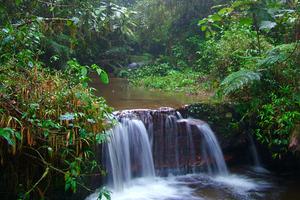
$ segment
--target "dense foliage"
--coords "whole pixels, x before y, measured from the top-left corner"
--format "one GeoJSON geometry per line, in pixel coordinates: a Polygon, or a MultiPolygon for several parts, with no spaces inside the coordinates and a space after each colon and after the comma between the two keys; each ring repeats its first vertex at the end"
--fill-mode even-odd
{"type": "Polygon", "coordinates": [[[0,150],[1,163],[6,171],[1,177],[1,182],[5,183],[9,182],[11,187],[1,187],[9,191],[12,199],[15,192],[19,192],[21,198],[29,198],[32,192],[39,191],[40,199],[45,196],[50,182],[60,180],[63,182],[61,177],[65,177],[65,190],[72,189],[75,193],[79,184],[84,187],[84,178],[88,173],[105,174],[97,161],[94,154],[95,150],[95,144],[103,142],[106,138],[104,131],[109,127],[109,117],[110,109],[102,98],[96,97],[92,94],[92,89],[88,88],[81,84],[73,81],[68,81],[63,73],[54,71],[49,71],[39,66],[31,68],[23,68],[16,65],[13,60],[8,63],[1,65],[1,99],[0,116],[1,120],[0,127],[0,137],[1,141],[0,150]],[[18,191],[13,190],[18,187],[18,191]]]}
{"type": "MultiPolygon", "coordinates": [[[[291,135],[293,129],[300,120],[300,106],[299,101],[300,97],[299,84],[300,79],[299,62],[300,47],[299,46],[299,1],[283,2],[278,1],[273,2],[265,1],[258,2],[254,1],[235,1],[228,7],[222,9],[226,9],[227,14],[222,18],[211,23],[217,23],[223,20],[230,20],[229,29],[231,29],[230,25],[238,23],[240,27],[247,27],[255,32],[255,40],[253,48],[245,48],[249,51],[254,52],[254,55],[241,55],[238,68],[234,69],[220,84],[220,92],[225,95],[230,96],[234,101],[242,103],[244,109],[245,120],[255,117],[256,124],[255,135],[259,141],[269,146],[272,152],[274,157],[280,157],[287,152],[291,137],[296,137],[291,135]]],[[[206,22],[204,26],[208,26],[206,22]]]]}
{"type": "MultiPolygon", "coordinates": [[[[106,138],[105,130],[113,124],[110,114],[112,109],[107,106],[104,99],[93,94],[94,89],[88,86],[90,72],[98,74],[103,83],[109,83],[108,75],[104,69],[126,78],[134,85],[150,88],[210,97],[211,91],[215,91],[215,99],[222,102],[229,101],[234,103],[243,117],[240,123],[251,124],[252,131],[257,140],[268,147],[274,158],[279,159],[290,152],[289,146],[292,140],[300,137],[295,129],[300,123],[300,44],[300,2],[296,0],[281,1],[255,0],[138,0],[45,0],[3,0],[0,7],[0,171],[4,175],[0,177],[0,194],[8,194],[7,198],[44,198],[51,195],[50,190],[62,185],[65,190],[75,192],[81,188],[89,189],[85,183],[89,174],[104,175],[103,171],[94,155],[96,144],[104,142],[106,138]]],[[[105,191],[99,195],[109,196],[109,192],[105,191]]]]}
{"type": "MultiPolygon", "coordinates": [[[[0,40],[0,169],[2,176],[0,177],[1,193],[0,198],[7,199],[42,199],[46,197],[55,198],[51,191],[73,191],[82,190],[93,191],[86,185],[89,176],[103,176],[105,173],[95,155],[97,144],[105,142],[107,136],[104,131],[112,126],[113,121],[111,117],[111,108],[107,106],[104,99],[93,94],[94,89],[88,86],[90,72],[97,73],[102,82],[107,84],[109,81],[107,73],[97,65],[80,65],[76,59],[69,59],[73,57],[86,62],[79,54],[79,50],[88,50],[88,48],[76,48],[77,45],[83,45],[90,37],[95,40],[91,35],[103,33],[108,24],[120,23],[119,19],[114,18],[113,15],[120,11],[125,15],[126,10],[114,4],[106,5],[110,2],[89,1],[84,3],[80,1],[61,1],[51,2],[18,0],[16,1],[5,1],[0,7],[1,23],[0,40]],[[109,16],[104,15],[108,9],[113,9],[109,16]],[[59,68],[64,70],[57,71],[53,68],[59,68]],[[93,12],[98,12],[97,16],[93,12]]],[[[122,27],[120,26],[114,30],[106,30],[111,33],[122,27]]]]}
{"type": "Polygon", "coordinates": [[[35,22],[39,23],[41,31],[45,37],[41,39],[41,49],[44,53],[42,57],[43,61],[55,68],[61,68],[71,57],[76,57],[81,63],[90,64],[96,63],[109,69],[118,64],[126,63],[126,56],[130,50],[127,38],[132,38],[132,28],[136,25],[131,21],[131,17],[134,13],[124,7],[120,6],[109,0],[103,1],[90,0],[86,1],[72,0],[43,1],[35,0],[30,1],[24,0],[16,0],[14,1],[5,1],[0,6],[1,26],[11,26],[21,28],[35,22]]]}
{"type": "MultiPolygon", "coordinates": [[[[175,34],[173,25],[178,24],[184,14],[178,17],[167,17],[172,15],[171,11],[155,9],[162,20],[158,22],[163,24],[158,29],[159,33],[155,33],[153,26],[148,33],[144,33],[140,36],[149,42],[150,33],[160,38],[156,40],[160,45],[160,57],[150,64],[132,69],[121,71],[121,75],[129,78],[134,85],[142,86],[157,89],[176,91],[203,95],[203,89],[216,89],[216,97],[227,97],[219,101],[231,101],[239,104],[239,110],[244,117],[242,122],[254,124],[253,133],[259,141],[269,147],[274,157],[279,158],[287,153],[290,141],[294,137],[299,137],[291,134],[300,120],[299,105],[300,94],[299,89],[300,74],[299,67],[300,62],[299,57],[300,49],[299,42],[300,30],[299,13],[300,5],[299,1],[257,1],[251,0],[243,1],[231,1],[215,2],[215,4],[202,4],[203,8],[207,6],[214,6],[201,14],[206,18],[200,15],[185,19],[185,27],[197,27],[194,20],[197,17],[199,32],[189,28],[185,29],[179,25],[180,34],[175,34]],[[170,36],[178,40],[165,39],[170,36]]],[[[156,4],[167,7],[177,5],[175,1],[171,1],[170,5],[156,4]]],[[[193,10],[186,7],[185,13],[193,10]]],[[[153,20],[149,15],[147,20],[153,20]]],[[[140,44],[145,44],[143,39],[140,44]]]]}

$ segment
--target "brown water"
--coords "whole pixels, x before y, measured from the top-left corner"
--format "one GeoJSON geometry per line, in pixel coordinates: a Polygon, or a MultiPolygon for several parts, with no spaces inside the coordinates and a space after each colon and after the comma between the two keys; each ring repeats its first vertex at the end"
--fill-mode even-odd
{"type": "Polygon", "coordinates": [[[197,96],[187,95],[181,92],[165,92],[157,90],[152,90],[136,87],[130,86],[126,79],[118,78],[110,78],[110,84],[106,85],[102,84],[98,77],[93,76],[91,86],[97,89],[96,94],[105,98],[108,104],[117,110],[131,109],[138,108],[144,108],[153,109],[161,107],[172,107],[176,108],[192,103],[204,101],[208,101],[210,95],[197,96]]]}

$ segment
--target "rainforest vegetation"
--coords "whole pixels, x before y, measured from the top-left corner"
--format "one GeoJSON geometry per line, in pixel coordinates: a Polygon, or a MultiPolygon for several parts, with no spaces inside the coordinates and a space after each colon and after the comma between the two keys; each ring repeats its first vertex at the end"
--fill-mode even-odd
{"type": "MultiPolygon", "coordinates": [[[[105,171],[97,158],[97,145],[106,141],[108,136],[105,131],[112,127],[115,121],[112,115],[113,109],[108,106],[104,98],[95,95],[95,89],[90,87],[90,75],[95,73],[104,84],[110,84],[109,75],[128,79],[133,87],[140,86],[146,89],[157,91],[183,92],[192,96],[214,94],[208,97],[214,102],[229,102],[235,104],[239,113],[243,116],[239,123],[252,123],[254,137],[262,144],[268,147],[274,159],[281,160],[287,153],[297,156],[290,141],[300,140],[300,1],[294,0],[108,0],[2,0],[0,6],[0,186],[0,197],[11,199],[41,199],[54,198],[53,190],[71,196],[79,190],[91,192],[88,181],[90,176],[105,176],[105,171]]],[[[104,190],[99,195],[109,196],[108,192],[104,190]]]]}

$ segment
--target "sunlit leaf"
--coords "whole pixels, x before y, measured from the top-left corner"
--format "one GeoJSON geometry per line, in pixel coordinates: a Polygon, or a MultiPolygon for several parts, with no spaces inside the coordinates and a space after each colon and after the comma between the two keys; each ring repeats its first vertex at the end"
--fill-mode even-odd
{"type": "Polygon", "coordinates": [[[277,24],[276,22],[266,21],[262,21],[259,28],[261,29],[259,30],[269,30],[275,27],[277,24]]]}
{"type": "Polygon", "coordinates": [[[215,14],[210,17],[214,22],[216,22],[223,20],[222,19],[222,17],[220,15],[216,14],[215,14]]]}
{"type": "Polygon", "coordinates": [[[100,76],[100,80],[105,84],[108,84],[109,82],[109,78],[107,73],[103,70],[99,68],[99,69],[96,70],[97,74],[100,76]]]}

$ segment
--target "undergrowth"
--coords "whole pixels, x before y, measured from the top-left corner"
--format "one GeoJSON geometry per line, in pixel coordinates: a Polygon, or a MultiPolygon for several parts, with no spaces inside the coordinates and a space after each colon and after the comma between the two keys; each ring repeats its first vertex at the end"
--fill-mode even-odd
{"type": "Polygon", "coordinates": [[[207,76],[200,72],[196,72],[189,68],[184,70],[180,69],[172,68],[168,63],[163,63],[161,64],[157,64],[145,66],[135,69],[130,69],[122,70],[119,74],[119,76],[129,79],[130,83],[134,86],[142,87],[150,89],[156,89],[164,91],[181,92],[188,94],[192,94],[195,95],[199,94],[204,90],[213,90],[213,86],[212,82],[207,82],[207,76]]]}
{"type": "Polygon", "coordinates": [[[55,180],[65,179],[65,190],[78,191],[78,186],[90,190],[85,184],[85,177],[89,174],[104,175],[104,172],[98,162],[94,154],[96,145],[94,144],[101,143],[106,140],[105,130],[111,126],[110,118],[111,108],[108,107],[104,99],[93,94],[93,89],[88,87],[61,71],[50,70],[38,65],[31,68],[17,66],[14,59],[1,66],[0,103],[0,158],[2,168],[6,173],[1,176],[2,182],[5,183],[10,182],[10,187],[5,186],[12,197],[15,198],[14,194],[18,193],[20,198],[24,199],[39,198],[44,198],[55,180]]]}

